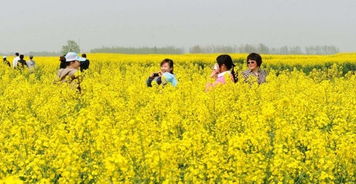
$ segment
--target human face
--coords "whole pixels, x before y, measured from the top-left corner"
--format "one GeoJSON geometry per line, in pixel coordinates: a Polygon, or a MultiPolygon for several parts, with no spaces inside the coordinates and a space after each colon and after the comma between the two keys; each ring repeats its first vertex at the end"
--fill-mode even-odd
{"type": "Polygon", "coordinates": [[[254,70],[258,68],[257,63],[255,60],[248,60],[247,63],[247,65],[250,70],[254,70]]]}
{"type": "Polygon", "coordinates": [[[75,69],[79,69],[80,65],[80,62],[78,61],[74,61],[70,63],[72,64],[70,66],[75,69]]]}
{"type": "Polygon", "coordinates": [[[167,72],[171,72],[172,70],[172,69],[167,62],[166,62],[162,64],[161,67],[161,71],[162,73],[167,72]]]}
{"type": "Polygon", "coordinates": [[[219,68],[219,72],[221,73],[227,71],[227,68],[225,64],[222,64],[219,68]]]}

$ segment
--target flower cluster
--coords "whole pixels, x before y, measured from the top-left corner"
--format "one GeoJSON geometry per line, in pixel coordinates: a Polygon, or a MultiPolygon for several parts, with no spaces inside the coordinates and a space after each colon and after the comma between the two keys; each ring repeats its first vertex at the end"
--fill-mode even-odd
{"type": "MultiPolygon", "coordinates": [[[[0,65],[0,183],[260,183],[354,183],[356,168],[355,166],[356,76],[353,70],[344,75],[340,74],[342,61],[356,63],[356,54],[328,56],[264,56],[264,63],[277,64],[295,64],[306,65],[313,63],[332,62],[336,64],[327,70],[315,70],[307,74],[299,70],[287,71],[270,70],[266,83],[260,85],[247,83],[241,81],[219,86],[205,93],[205,84],[210,81],[209,77],[216,55],[132,55],[94,54],[89,56],[91,63],[90,69],[82,73],[81,94],[66,85],[54,83],[59,63],[55,57],[36,58],[38,67],[34,71],[14,70],[4,65],[0,65]],[[159,69],[159,61],[167,57],[172,58],[175,62],[175,72],[179,82],[178,87],[159,87],[147,88],[145,82],[150,73],[159,69]]],[[[231,56],[236,59],[242,59],[246,56],[237,54],[231,56]]],[[[241,72],[245,66],[241,65],[237,71],[241,72]]]]}

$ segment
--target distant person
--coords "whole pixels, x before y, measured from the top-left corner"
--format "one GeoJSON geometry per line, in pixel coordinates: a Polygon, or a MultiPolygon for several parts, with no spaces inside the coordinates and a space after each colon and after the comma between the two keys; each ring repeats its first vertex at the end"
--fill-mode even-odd
{"type": "Polygon", "coordinates": [[[174,63],[173,60],[169,59],[165,59],[161,62],[160,67],[161,65],[161,70],[157,72],[151,74],[147,80],[147,85],[148,87],[152,87],[152,84],[155,83],[155,84],[164,86],[168,84],[170,84],[175,87],[176,85],[177,87],[178,82],[173,72],[174,67],[174,63]]]}
{"type": "Polygon", "coordinates": [[[82,58],[85,58],[85,61],[81,62],[80,69],[82,71],[89,69],[89,66],[90,62],[87,58],[87,56],[84,52],[84,54],[82,54],[82,58]]]}
{"type": "Polygon", "coordinates": [[[28,66],[27,65],[26,60],[24,60],[24,55],[20,55],[19,58],[21,59],[19,59],[17,64],[17,68],[23,69],[28,66]],[[20,68],[19,66],[20,64],[20,68]]]}
{"type": "Polygon", "coordinates": [[[232,59],[231,56],[227,55],[221,55],[216,58],[217,63],[214,66],[212,74],[209,76],[215,79],[216,80],[212,83],[207,84],[206,89],[207,90],[211,89],[211,88],[216,86],[220,84],[225,84],[230,81],[236,83],[238,80],[237,76],[234,70],[235,65],[234,64],[232,59]]]}
{"type": "Polygon", "coordinates": [[[59,69],[58,74],[59,81],[68,83],[72,85],[80,92],[81,90],[80,84],[81,80],[79,72],[80,66],[80,62],[85,61],[85,58],[83,58],[79,57],[77,53],[73,52],[68,52],[65,57],[66,61],[66,68],[62,69],[64,68],[59,69]]]}
{"type": "Polygon", "coordinates": [[[26,63],[29,69],[34,69],[35,67],[35,61],[33,60],[33,56],[30,56],[28,61],[26,61],[26,63]]]}
{"type": "Polygon", "coordinates": [[[242,74],[245,79],[245,82],[250,82],[254,80],[257,81],[258,84],[261,84],[266,82],[266,77],[268,74],[268,73],[260,68],[262,64],[262,58],[259,54],[255,53],[252,53],[248,55],[246,61],[247,61],[246,65],[247,64],[248,69],[243,72],[242,74]]]}
{"type": "Polygon", "coordinates": [[[66,62],[65,56],[60,56],[59,62],[60,60],[60,64],[59,68],[62,69],[66,68],[67,65],[66,62]]]}
{"type": "Polygon", "coordinates": [[[15,56],[13,60],[13,68],[17,68],[18,61],[20,60],[19,53],[17,52],[16,51],[15,56]]]}
{"type": "Polygon", "coordinates": [[[11,66],[11,65],[9,61],[8,61],[6,56],[3,56],[3,64],[8,65],[10,68],[11,66]]]}

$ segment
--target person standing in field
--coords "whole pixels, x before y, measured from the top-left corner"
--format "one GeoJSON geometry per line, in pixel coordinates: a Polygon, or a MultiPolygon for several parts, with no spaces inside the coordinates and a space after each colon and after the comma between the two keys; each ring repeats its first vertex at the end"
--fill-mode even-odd
{"type": "Polygon", "coordinates": [[[3,56],[3,64],[8,65],[10,68],[11,66],[11,65],[9,61],[8,61],[6,56],[3,56]]]}
{"type": "Polygon", "coordinates": [[[29,69],[34,69],[36,64],[35,63],[34,59],[33,61],[33,56],[30,56],[28,61],[26,61],[26,63],[29,69]]]}
{"type": "Polygon", "coordinates": [[[74,87],[80,92],[81,90],[80,84],[81,80],[80,73],[80,62],[85,61],[85,58],[83,58],[79,57],[77,53],[73,52],[70,52],[66,54],[65,58],[66,64],[66,68],[63,68],[59,69],[58,73],[58,77],[60,82],[64,82],[68,83],[74,87]]]}
{"type": "Polygon", "coordinates": [[[19,58],[20,58],[17,63],[17,68],[22,69],[26,68],[24,67],[26,66],[27,68],[27,64],[25,59],[24,61],[24,55],[20,55],[19,58]]]}
{"type": "Polygon", "coordinates": [[[226,83],[231,81],[235,83],[239,80],[238,79],[237,75],[234,70],[235,65],[234,64],[232,60],[231,56],[227,55],[219,55],[216,60],[217,62],[214,66],[213,71],[210,76],[211,77],[215,79],[216,80],[212,83],[207,84],[206,89],[207,90],[211,89],[211,88],[216,86],[220,84],[226,84],[226,83]]]}
{"type": "Polygon", "coordinates": [[[269,74],[265,71],[260,69],[260,68],[262,64],[262,58],[259,54],[255,53],[252,53],[248,55],[246,61],[247,61],[246,65],[247,64],[248,69],[241,73],[245,79],[245,82],[250,82],[251,84],[251,80],[254,80],[258,82],[258,84],[261,84],[266,82],[266,76],[269,74]]]}
{"type": "Polygon", "coordinates": [[[178,82],[173,72],[174,67],[174,63],[173,60],[167,58],[162,61],[160,65],[161,66],[161,70],[158,72],[152,73],[147,80],[147,82],[146,82],[148,87],[152,87],[152,85],[153,83],[164,86],[168,84],[170,84],[175,87],[177,86],[178,82]]]}
{"type": "Polygon", "coordinates": [[[20,59],[19,54],[17,51],[15,54],[15,58],[13,60],[13,68],[17,68],[18,62],[20,59]]]}
{"type": "Polygon", "coordinates": [[[85,58],[85,61],[81,62],[80,69],[82,71],[89,69],[89,66],[90,62],[87,58],[87,56],[84,52],[84,54],[82,54],[82,58],[85,58]]]}

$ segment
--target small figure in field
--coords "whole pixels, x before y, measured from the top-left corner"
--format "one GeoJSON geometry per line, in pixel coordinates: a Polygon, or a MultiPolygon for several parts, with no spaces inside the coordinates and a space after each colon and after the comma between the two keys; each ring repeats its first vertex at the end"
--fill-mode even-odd
{"type": "Polygon", "coordinates": [[[221,84],[225,84],[230,81],[236,83],[238,80],[237,74],[235,73],[234,68],[235,66],[232,60],[231,56],[227,55],[221,55],[216,58],[217,63],[214,66],[213,71],[210,76],[211,77],[215,79],[216,80],[212,83],[207,84],[206,89],[207,91],[216,86],[221,84]]]}
{"type": "Polygon", "coordinates": [[[19,58],[20,58],[17,63],[17,68],[22,69],[23,69],[28,66],[27,65],[26,60],[24,60],[24,55],[20,55],[19,58]]]}
{"type": "Polygon", "coordinates": [[[66,68],[67,64],[66,63],[65,54],[64,56],[60,56],[59,60],[60,62],[59,70],[60,69],[62,69],[66,68]]]}
{"type": "Polygon", "coordinates": [[[32,59],[35,57],[31,56],[30,56],[28,61],[26,61],[26,63],[29,69],[34,69],[36,65],[35,61],[32,59]]]}
{"type": "Polygon", "coordinates": [[[18,62],[20,59],[18,51],[17,53],[16,51],[15,56],[13,60],[13,67],[14,69],[17,68],[18,62]]]}
{"type": "Polygon", "coordinates": [[[87,56],[84,52],[84,54],[82,54],[82,58],[85,58],[85,61],[81,62],[80,66],[80,70],[83,71],[89,69],[90,62],[87,58],[87,56]]]}
{"type": "Polygon", "coordinates": [[[85,61],[85,58],[79,57],[77,53],[73,52],[68,52],[65,57],[66,63],[66,67],[64,68],[59,69],[58,74],[59,81],[64,82],[69,84],[75,88],[80,92],[81,91],[80,82],[81,84],[80,69],[80,62],[85,61]]]}
{"type": "Polygon", "coordinates": [[[268,74],[268,73],[260,68],[262,64],[262,58],[259,54],[255,53],[252,53],[248,55],[246,60],[248,69],[241,73],[245,79],[245,82],[248,82],[253,83],[250,81],[254,79],[259,84],[265,83],[266,82],[266,78],[268,74]]]}
{"type": "Polygon", "coordinates": [[[151,74],[147,80],[147,86],[151,88],[153,83],[164,86],[168,84],[170,84],[175,87],[177,86],[178,82],[173,72],[174,66],[173,60],[166,58],[168,59],[164,59],[160,64],[161,68],[161,70],[157,72],[151,74]]]}
{"type": "Polygon", "coordinates": [[[6,56],[3,56],[3,64],[8,65],[10,68],[11,66],[11,65],[9,61],[8,61],[6,56]]]}

